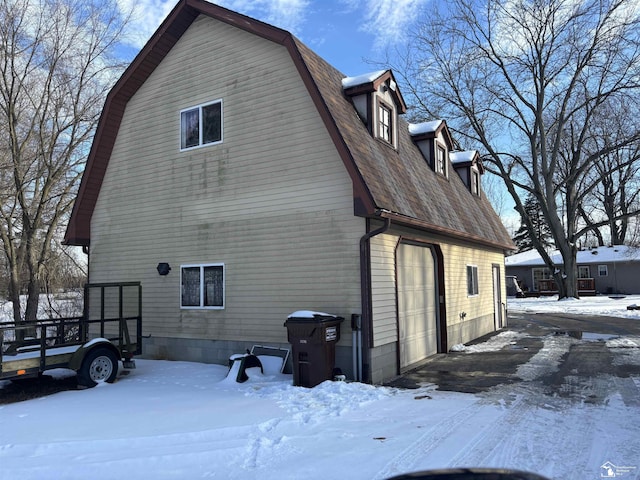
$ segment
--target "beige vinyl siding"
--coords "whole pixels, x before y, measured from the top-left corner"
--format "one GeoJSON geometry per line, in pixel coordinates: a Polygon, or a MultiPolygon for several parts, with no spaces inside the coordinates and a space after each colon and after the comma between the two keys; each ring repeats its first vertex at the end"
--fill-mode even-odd
{"type": "Polygon", "coordinates": [[[382,234],[371,238],[370,242],[372,302],[373,330],[373,343],[374,347],[397,341],[398,337],[395,262],[395,252],[399,237],[394,235],[382,234]]]}
{"type": "MultiPolygon", "coordinates": [[[[461,343],[465,343],[494,330],[494,299],[492,271],[492,265],[497,264],[501,266],[500,270],[502,278],[504,279],[504,259],[502,252],[487,249],[473,248],[463,244],[454,244],[442,249],[445,260],[446,296],[448,347],[461,343]],[[467,265],[474,265],[478,267],[478,295],[469,296],[467,292],[467,265]],[[460,317],[462,313],[466,313],[465,318],[460,317]]],[[[506,299],[503,279],[500,285],[503,291],[502,300],[506,299]]]]}
{"type": "MultiPolygon", "coordinates": [[[[92,220],[91,281],[142,280],[144,333],[155,336],[286,342],[285,316],[298,309],[314,309],[348,317],[360,312],[359,239],[364,232],[364,220],[353,216],[352,183],[285,48],[202,15],[196,20],[128,104],[92,220]],[[180,308],[180,264],[225,263],[225,308],[221,310],[185,310],[180,308]],[[180,152],[180,110],[218,99],[223,101],[223,143],[180,152]],[[168,262],[173,270],[162,278],[156,271],[157,262],[168,262]]],[[[344,343],[351,336],[343,334],[344,343]]]]}
{"type": "MultiPolygon", "coordinates": [[[[499,264],[504,277],[504,257],[501,251],[449,239],[436,235],[431,236],[408,230],[399,230],[379,235],[371,239],[371,255],[373,306],[373,330],[374,346],[376,347],[397,341],[397,319],[395,293],[395,267],[394,256],[397,243],[403,238],[438,245],[442,251],[444,266],[448,344],[448,348],[458,343],[465,343],[493,330],[493,298],[492,265],[499,264]],[[466,265],[476,265],[478,269],[479,294],[475,296],[467,296],[466,265]],[[459,315],[463,312],[467,313],[464,319],[459,315]]],[[[503,302],[506,297],[504,280],[501,285],[503,302]]]]}

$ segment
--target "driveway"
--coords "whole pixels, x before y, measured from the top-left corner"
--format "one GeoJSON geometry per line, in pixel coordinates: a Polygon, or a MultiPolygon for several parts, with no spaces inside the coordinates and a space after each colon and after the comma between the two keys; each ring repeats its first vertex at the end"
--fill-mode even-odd
{"type": "Polygon", "coordinates": [[[408,372],[387,385],[414,389],[425,384],[435,384],[439,390],[473,393],[486,392],[504,385],[534,385],[548,395],[566,397],[589,403],[603,403],[613,391],[618,391],[626,403],[640,405],[640,323],[638,319],[562,314],[509,314],[507,328],[483,337],[468,344],[466,351],[434,355],[418,368],[408,372]],[[482,348],[493,344],[497,347],[482,348]]]}

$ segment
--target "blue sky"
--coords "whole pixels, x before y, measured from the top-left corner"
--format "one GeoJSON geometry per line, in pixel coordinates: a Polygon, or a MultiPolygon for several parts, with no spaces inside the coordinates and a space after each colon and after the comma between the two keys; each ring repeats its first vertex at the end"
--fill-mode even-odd
{"type": "MultiPolygon", "coordinates": [[[[217,0],[212,2],[290,31],[331,64],[349,77],[379,69],[366,61],[383,62],[385,48],[404,43],[406,31],[425,8],[430,0],[217,0]]],[[[135,4],[134,29],[137,33],[132,43],[136,49],[141,48],[166,16],[176,4],[176,0],[120,0],[124,8],[135,4]]]]}

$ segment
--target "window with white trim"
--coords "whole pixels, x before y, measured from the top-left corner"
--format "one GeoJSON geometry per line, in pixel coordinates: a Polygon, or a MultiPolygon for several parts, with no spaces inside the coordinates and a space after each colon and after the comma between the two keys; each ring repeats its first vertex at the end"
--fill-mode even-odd
{"type": "Polygon", "coordinates": [[[378,105],[378,138],[392,145],[393,145],[393,110],[381,101],[378,105]]]}
{"type": "Polygon", "coordinates": [[[608,276],[608,266],[606,265],[598,265],[598,275],[601,276],[608,276]]]}
{"type": "Polygon", "coordinates": [[[474,296],[479,294],[478,277],[478,267],[474,265],[467,265],[467,290],[468,296],[474,296]]]}
{"type": "Polygon", "coordinates": [[[436,153],[434,169],[437,173],[447,176],[447,160],[446,149],[440,145],[436,145],[436,153]]]}
{"type": "Polygon", "coordinates": [[[185,265],[181,266],[181,308],[190,309],[223,309],[225,296],[225,268],[224,264],[216,264],[185,265]]]}
{"type": "Polygon", "coordinates": [[[222,100],[216,100],[216,101],[185,109],[180,112],[181,132],[181,150],[186,150],[207,145],[217,144],[222,142],[222,100]]]}
{"type": "Polygon", "coordinates": [[[480,195],[480,176],[479,172],[475,170],[471,170],[472,178],[472,193],[476,195],[480,195]]]}

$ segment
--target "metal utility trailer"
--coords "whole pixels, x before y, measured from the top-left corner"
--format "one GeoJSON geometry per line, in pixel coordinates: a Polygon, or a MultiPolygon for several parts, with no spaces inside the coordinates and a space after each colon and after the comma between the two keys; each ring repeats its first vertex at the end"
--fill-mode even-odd
{"type": "Polygon", "coordinates": [[[102,382],[114,382],[118,371],[118,361],[122,361],[124,369],[136,368],[132,357],[141,353],[142,324],[141,319],[141,284],[137,282],[86,284],[84,290],[84,311],[81,317],[50,319],[27,323],[0,323],[0,380],[14,380],[38,376],[44,371],[59,368],[67,368],[77,371],[79,385],[90,387],[102,382]]]}

